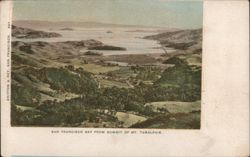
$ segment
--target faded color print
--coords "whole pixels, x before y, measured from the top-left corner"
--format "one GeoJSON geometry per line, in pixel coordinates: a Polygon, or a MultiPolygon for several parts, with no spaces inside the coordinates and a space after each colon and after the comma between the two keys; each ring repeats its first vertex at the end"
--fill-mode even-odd
{"type": "Polygon", "coordinates": [[[13,2],[12,41],[11,108],[11,126],[42,127],[124,128],[187,129],[200,129],[201,102],[202,34],[203,3],[199,1],[185,1],[143,0],[139,1],[131,0],[72,0],[19,0],[13,2]]]}

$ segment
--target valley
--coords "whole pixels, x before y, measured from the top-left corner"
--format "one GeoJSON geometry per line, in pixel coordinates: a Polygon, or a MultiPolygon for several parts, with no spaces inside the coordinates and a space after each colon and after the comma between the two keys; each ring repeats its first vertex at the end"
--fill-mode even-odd
{"type": "Polygon", "coordinates": [[[124,29],[100,28],[92,30],[86,29],[69,28],[65,29],[53,27],[52,31],[38,31],[33,29],[14,31],[20,27],[15,26],[13,32],[12,53],[11,122],[13,126],[49,126],[111,128],[172,128],[181,129],[185,128],[200,129],[201,83],[201,61],[202,49],[201,45],[202,35],[202,30],[171,30],[170,32],[152,31],[152,28],[138,31],[134,28],[124,29]],[[48,33],[59,34],[53,37],[48,37],[48,33]],[[20,33],[23,38],[17,38],[16,32],[20,33]],[[31,34],[40,34],[31,36],[26,33],[31,34]]]}

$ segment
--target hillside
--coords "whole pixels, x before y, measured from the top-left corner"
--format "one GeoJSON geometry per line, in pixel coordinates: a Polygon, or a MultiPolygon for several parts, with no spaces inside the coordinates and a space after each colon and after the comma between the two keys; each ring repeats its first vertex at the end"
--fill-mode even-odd
{"type": "Polygon", "coordinates": [[[192,112],[187,114],[185,113],[169,114],[165,115],[161,115],[154,117],[142,122],[134,124],[135,125],[130,126],[130,128],[158,128],[162,129],[166,128],[173,129],[180,129],[184,128],[189,129],[199,129],[200,127],[199,116],[200,118],[200,113],[199,111],[197,112],[192,112]]]}
{"type": "Polygon", "coordinates": [[[95,40],[90,39],[90,40],[75,41],[55,42],[41,42],[43,41],[28,42],[16,41],[12,42],[13,47],[14,51],[21,51],[30,54],[34,54],[38,56],[51,57],[55,57],[75,55],[82,55],[86,53],[83,51],[92,50],[106,50],[113,51],[111,50],[122,51],[126,51],[126,48],[108,45],[104,45],[102,42],[95,40]]]}
{"type": "Polygon", "coordinates": [[[169,32],[162,33],[155,35],[150,36],[146,36],[145,39],[158,40],[163,46],[167,47],[171,47],[176,49],[185,50],[196,45],[197,45],[201,44],[202,40],[202,29],[196,29],[194,30],[184,30],[169,32]]]}
{"type": "Polygon", "coordinates": [[[33,54],[38,56],[51,57],[57,57],[65,55],[78,55],[81,53],[80,50],[103,45],[101,42],[94,40],[85,40],[83,41],[75,41],[55,42],[40,42],[42,41],[28,42],[16,41],[12,42],[13,47],[12,45],[14,51],[21,51],[26,53],[33,54]]]}
{"type": "Polygon", "coordinates": [[[31,38],[29,39],[36,38],[46,38],[61,37],[61,35],[57,33],[51,32],[40,31],[32,29],[19,27],[12,25],[12,37],[19,38],[31,38]]]}

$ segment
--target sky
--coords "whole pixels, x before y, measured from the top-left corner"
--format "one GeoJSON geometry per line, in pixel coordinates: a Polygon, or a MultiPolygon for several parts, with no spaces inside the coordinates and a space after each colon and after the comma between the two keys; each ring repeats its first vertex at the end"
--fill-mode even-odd
{"type": "Polygon", "coordinates": [[[14,0],[13,15],[13,20],[30,20],[53,21],[68,21],[91,22],[97,22],[117,24],[135,25],[154,26],[166,27],[175,28],[187,28],[185,29],[202,28],[203,12],[203,1],[189,1],[153,0],[14,0]]]}

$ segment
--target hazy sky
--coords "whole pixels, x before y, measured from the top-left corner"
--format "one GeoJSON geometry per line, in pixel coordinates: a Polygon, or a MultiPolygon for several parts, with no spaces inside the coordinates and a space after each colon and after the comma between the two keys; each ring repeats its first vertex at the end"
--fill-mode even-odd
{"type": "Polygon", "coordinates": [[[203,5],[202,1],[186,1],[152,0],[15,0],[14,3],[13,16],[14,20],[34,20],[57,21],[80,21],[85,22],[90,21],[107,23],[122,24],[136,25],[157,26],[169,27],[184,28],[198,28],[202,27],[203,5]]]}

